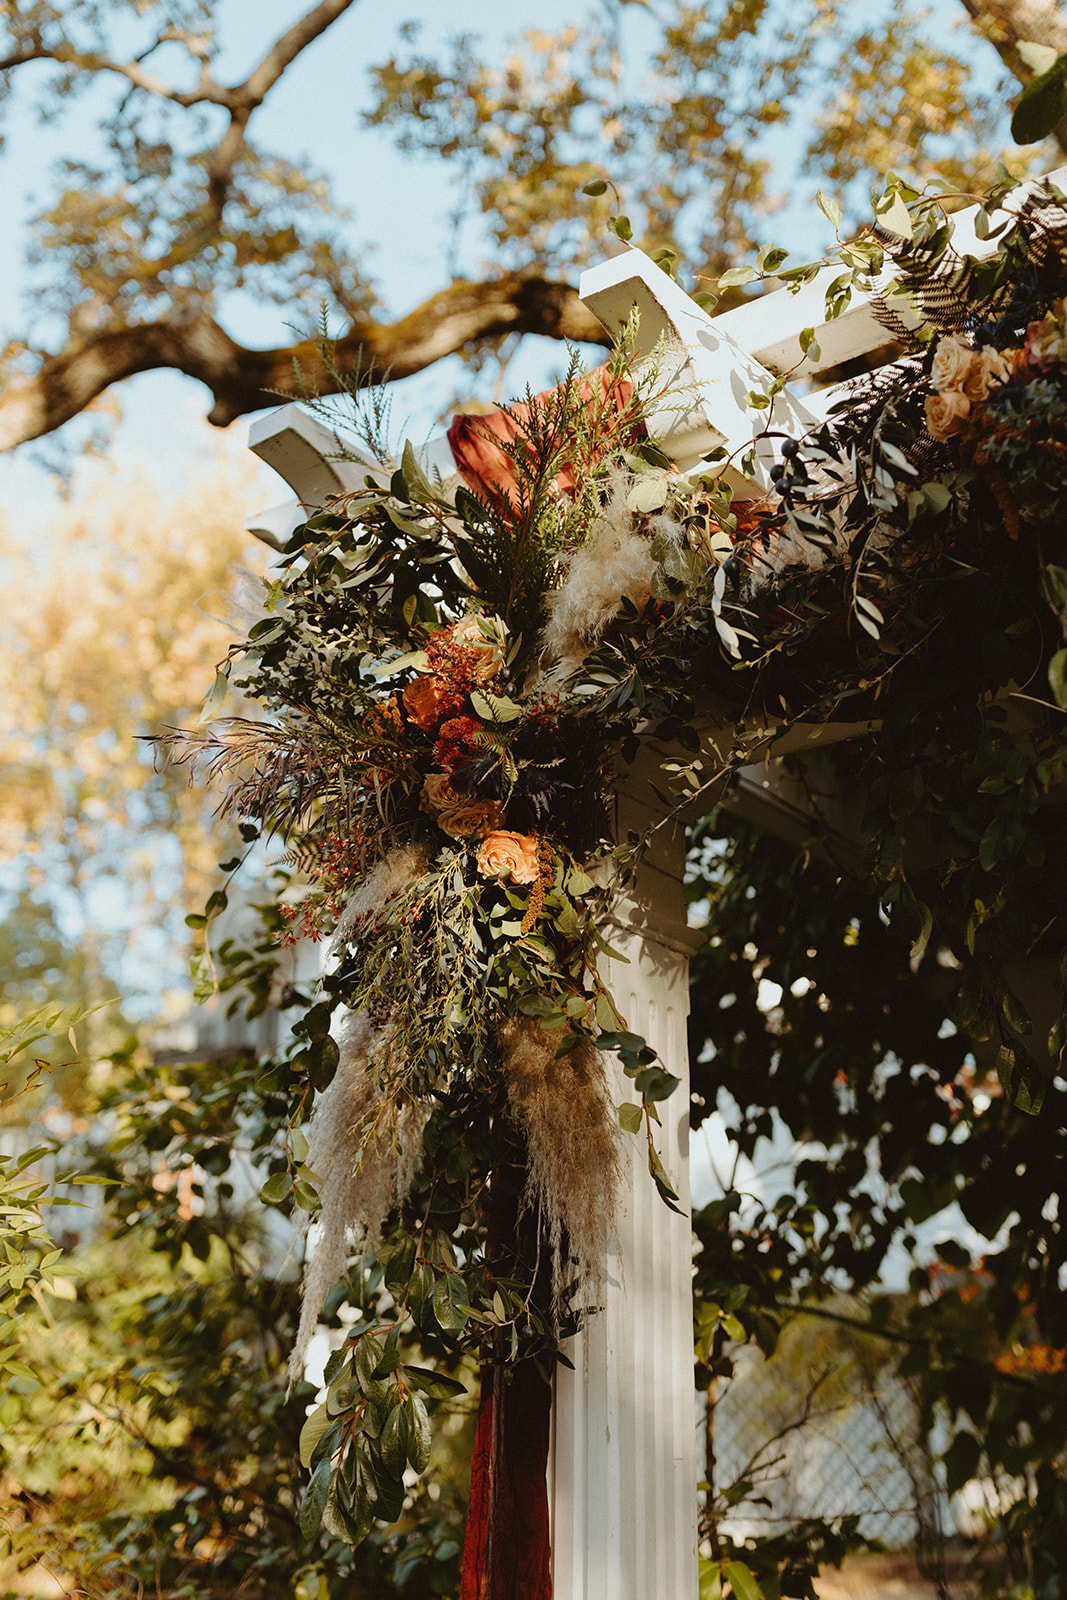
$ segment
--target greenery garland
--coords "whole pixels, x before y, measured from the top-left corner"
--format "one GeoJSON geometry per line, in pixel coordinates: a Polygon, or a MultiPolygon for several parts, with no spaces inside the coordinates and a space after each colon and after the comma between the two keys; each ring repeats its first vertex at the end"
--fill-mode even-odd
{"type": "MultiPolygon", "coordinates": [[[[910,356],[856,385],[808,440],[784,442],[772,497],[734,502],[715,462],[685,477],[642,434],[654,375],[635,390],[625,377],[632,335],[613,356],[604,385],[585,384],[575,363],[557,390],[517,411],[509,481],[481,496],[425,478],[408,447],[399,466],[318,511],[291,537],[260,618],[220,670],[209,713],[232,685],[266,706],[269,721],[232,720],[171,742],[230,783],[227,800],[248,840],[281,832],[289,851],[274,919],[280,939],[306,933],[332,941],[321,995],[294,1027],[295,1048],[267,1087],[291,1095],[290,1138],[263,1198],[324,1215],[333,1239],[305,1302],[305,1338],[357,1232],[365,1248],[367,1313],[329,1361],[327,1397],[307,1421],[301,1453],[313,1472],[300,1523],[356,1542],[403,1505],[405,1469],[424,1470],[430,1450],[426,1403],[460,1393],[464,1381],[441,1369],[478,1355],[552,1365],[559,1341],[595,1303],[598,1240],[610,1222],[615,1180],[614,1123],[602,1056],[617,1051],[636,1092],[617,1119],[647,1138],[651,1174],[667,1204],[675,1198],[655,1148],[656,1105],[676,1083],[620,1015],[600,976],[614,875],[634,870],[644,841],[611,835],[612,772],[651,738],[672,745],[662,818],[717,798],[728,775],[795,725],[869,722],[877,734],[832,749],[836,777],[866,795],[862,872],[917,962],[931,946],[957,971],[956,1018],[978,1044],[991,1041],[1001,1089],[1024,1111],[1038,1113],[1046,1069],[1025,1043],[1034,1025],[1011,980],[1010,959],[1061,951],[1063,810],[1053,803],[1067,763],[1067,553],[1061,547],[1067,377],[1067,215],[1052,191],[1020,203],[985,263],[956,262],[943,206],[894,183],[881,210],[899,231],[859,242],[829,302],[837,312],[892,251],[898,286],[921,316],[910,356]],[[484,1233],[491,1184],[517,1183],[527,1230],[489,1261],[484,1233]],[[575,1119],[596,1161],[552,1159],[575,1119]],[[733,738],[708,707],[730,705],[733,738]],[[331,1033],[340,1008],[356,1020],[331,1033]]],[[[266,970],[222,947],[212,980],[230,988],[266,970]]],[[[835,819],[810,786],[811,832],[832,854],[835,819]]],[[[1054,1068],[1066,1038],[1061,994],[1046,1019],[1054,1068]]],[[[199,922],[205,927],[226,905],[220,890],[199,922]]],[[[814,268],[780,274],[799,288],[814,268]]]]}

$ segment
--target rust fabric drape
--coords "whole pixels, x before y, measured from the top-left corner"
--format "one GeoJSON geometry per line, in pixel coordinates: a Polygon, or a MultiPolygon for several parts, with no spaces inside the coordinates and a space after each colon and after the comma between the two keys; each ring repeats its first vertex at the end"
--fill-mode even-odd
{"type": "MultiPolygon", "coordinates": [[[[514,465],[503,445],[512,443],[522,434],[530,409],[529,403],[518,403],[502,411],[482,415],[456,414],[446,433],[459,473],[474,492],[503,511],[516,509],[514,497],[517,486],[514,465]]],[[[606,366],[589,372],[578,393],[591,400],[598,390],[601,399],[609,399],[614,408],[621,410],[628,404],[634,390],[630,380],[623,378],[611,379],[606,366]]],[[[566,465],[557,475],[556,482],[561,492],[571,492],[575,486],[574,471],[566,465]]],[[[554,391],[546,391],[535,398],[541,400],[554,391]]]]}
{"type": "Polygon", "coordinates": [[[461,1600],[551,1600],[552,1590],[546,1473],[548,1456],[551,1389],[531,1360],[513,1369],[509,1382],[502,1367],[489,1363],[482,1370],[479,1414],[471,1474],[471,1495],[463,1563],[461,1600]]]}
{"type": "MultiPolygon", "coordinates": [[[[480,1403],[471,1469],[469,1510],[464,1551],[460,1600],[552,1600],[547,1477],[552,1388],[532,1358],[507,1366],[503,1360],[505,1334],[500,1333],[498,1349],[487,1349],[481,1371],[480,1403]]],[[[536,1218],[520,1209],[526,1169],[525,1148],[506,1116],[498,1112],[493,1125],[493,1169],[486,1216],[486,1260],[490,1270],[507,1277],[509,1259],[536,1256],[536,1218]]]]}

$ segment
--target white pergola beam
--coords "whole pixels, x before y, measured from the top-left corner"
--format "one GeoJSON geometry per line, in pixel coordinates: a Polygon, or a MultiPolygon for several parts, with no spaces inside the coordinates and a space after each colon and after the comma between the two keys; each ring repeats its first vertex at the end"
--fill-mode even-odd
{"type": "MultiPolygon", "coordinates": [[[[646,417],[648,431],[683,471],[697,467],[714,449],[725,449],[731,459],[723,475],[741,497],[765,494],[770,487],[769,471],[777,456],[773,442],[765,437],[766,413],[749,406],[748,393],[766,394],[769,384],[769,371],[732,334],[724,318],[713,319],[641,251],[634,249],[582,273],[579,296],[610,333],[621,334],[635,311],[638,317],[638,353],[634,366],[637,373],[655,372],[655,395],[646,417]],[[752,475],[744,473],[739,463],[750,450],[756,455],[752,475]]],[[[799,435],[815,424],[815,417],[793,396],[783,392],[775,401],[775,425],[786,433],[799,435]]]]}

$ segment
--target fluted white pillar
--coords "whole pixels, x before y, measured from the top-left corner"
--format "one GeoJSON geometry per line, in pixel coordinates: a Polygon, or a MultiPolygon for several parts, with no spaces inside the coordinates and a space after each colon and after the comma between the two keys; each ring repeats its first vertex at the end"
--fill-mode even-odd
{"type": "MultiPolygon", "coordinates": [[[[659,1197],[648,1169],[645,1134],[623,1135],[624,1162],[616,1240],[609,1244],[602,1309],[564,1349],[575,1369],[557,1368],[549,1483],[552,1526],[554,1600],[696,1600],[698,1591],[696,1458],[692,1321],[692,1253],[688,1161],[688,960],[694,941],[685,923],[681,884],[685,839],[679,828],[671,838],[658,837],[631,894],[619,904],[611,942],[630,962],[609,962],[603,975],[630,1030],[643,1035],[681,1082],[670,1099],[661,1103],[657,1145],[684,1215],[672,1213],[659,1197]]],[[[620,802],[619,831],[643,827],[650,814],[636,774],[620,802]]],[[[616,1102],[634,1099],[633,1083],[616,1068],[616,1102]]]]}

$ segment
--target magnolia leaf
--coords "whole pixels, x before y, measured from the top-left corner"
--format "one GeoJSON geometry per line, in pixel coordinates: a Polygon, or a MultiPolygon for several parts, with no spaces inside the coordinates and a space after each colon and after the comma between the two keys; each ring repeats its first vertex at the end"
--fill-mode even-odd
{"type": "Polygon", "coordinates": [[[1054,63],[1027,87],[1017,103],[1011,122],[1011,134],[1016,144],[1028,144],[1037,142],[1048,136],[1067,113],[1067,54],[1058,55],[1054,63]]]}
{"type": "Polygon", "coordinates": [[[425,1471],[429,1461],[431,1446],[431,1430],[428,1414],[424,1403],[418,1395],[409,1394],[404,1402],[407,1424],[407,1459],[412,1469],[419,1474],[425,1471]]]}
{"type": "Polygon", "coordinates": [[[699,1562],[699,1600],[721,1600],[722,1592],[722,1573],[719,1563],[701,1555],[699,1562]]]}
{"type": "Polygon", "coordinates": [[[308,1416],[301,1429],[299,1440],[299,1454],[302,1467],[309,1468],[315,1448],[332,1423],[332,1419],[324,1402],[308,1416]]]}
{"type": "Polygon", "coordinates": [[[433,1293],[432,1300],[434,1314],[441,1328],[447,1331],[461,1331],[470,1315],[470,1307],[465,1286],[462,1279],[457,1273],[449,1272],[438,1281],[433,1293]]]}
{"type": "Polygon", "coordinates": [[[327,1456],[317,1466],[305,1491],[299,1513],[299,1527],[305,1540],[309,1540],[317,1533],[321,1523],[329,1491],[331,1472],[330,1460],[327,1456]]]}
{"type": "Polygon", "coordinates": [[[737,1600],[763,1600],[763,1593],[755,1576],[746,1564],[736,1561],[728,1561],[725,1568],[725,1577],[737,1600]]]}
{"type": "Polygon", "coordinates": [[[416,1366],[406,1366],[404,1370],[405,1379],[410,1388],[416,1389],[433,1399],[449,1399],[460,1398],[467,1393],[466,1386],[458,1380],[438,1371],[416,1366]]]}

